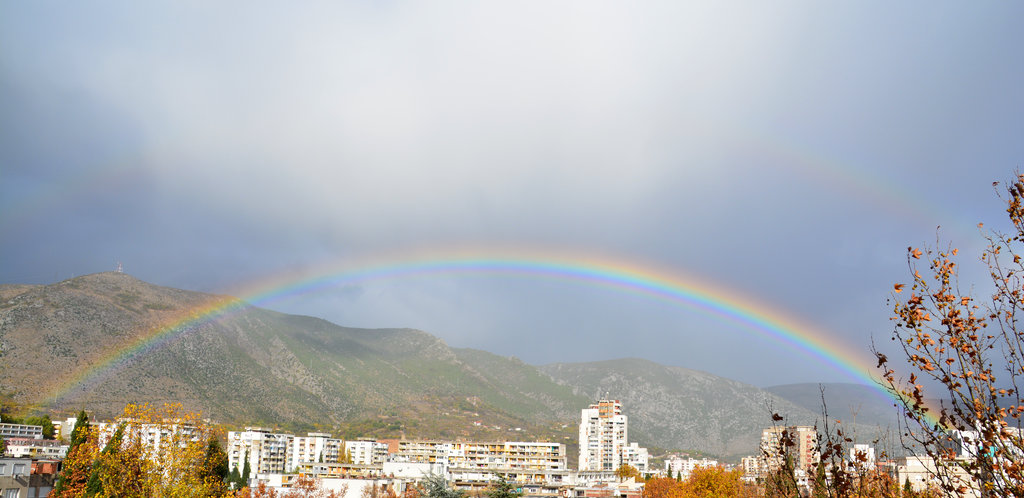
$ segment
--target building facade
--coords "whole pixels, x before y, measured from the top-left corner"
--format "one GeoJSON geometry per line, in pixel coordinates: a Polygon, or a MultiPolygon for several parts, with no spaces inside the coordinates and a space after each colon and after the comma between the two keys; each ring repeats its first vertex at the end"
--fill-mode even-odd
{"type": "Polygon", "coordinates": [[[229,469],[238,469],[241,473],[245,466],[245,461],[248,457],[250,477],[256,474],[283,473],[292,469],[286,469],[288,462],[289,445],[294,436],[289,434],[274,433],[267,429],[255,427],[247,427],[245,431],[232,431],[228,433],[227,451],[229,462],[229,469]]]}
{"type": "Polygon", "coordinates": [[[549,442],[519,442],[515,441],[497,442],[460,442],[417,440],[404,440],[399,442],[399,451],[395,455],[395,460],[402,461],[434,464],[443,469],[471,469],[492,471],[502,473],[527,474],[531,472],[563,471],[567,469],[565,444],[549,442]]]}
{"type": "Polygon", "coordinates": [[[628,441],[628,417],[622,413],[622,404],[617,400],[604,399],[581,410],[581,421],[579,429],[579,471],[613,471],[624,465],[631,465],[644,474],[649,472],[649,456],[646,449],[628,441]]]}
{"type": "Polygon", "coordinates": [[[665,460],[665,468],[666,474],[674,477],[679,476],[684,480],[688,479],[692,474],[695,469],[700,468],[714,467],[718,465],[718,461],[704,458],[699,460],[691,458],[683,458],[678,456],[674,456],[665,460]]]}
{"type": "Polygon", "coordinates": [[[6,451],[5,455],[14,458],[25,458],[61,460],[65,457],[70,445],[62,444],[60,441],[41,439],[17,438],[5,439],[6,451]]]}
{"type": "Polygon", "coordinates": [[[770,471],[780,468],[784,462],[785,456],[792,458],[796,471],[804,473],[809,471],[820,461],[820,455],[817,446],[817,432],[814,426],[776,426],[763,430],[761,444],[762,455],[766,455],[764,468],[770,471]],[[784,437],[794,444],[788,445],[783,444],[784,437]]]}
{"type": "Polygon", "coordinates": [[[49,495],[54,485],[57,473],[58,461],[50,461],[34,460],[27,458],[0,458],[0,498],[43,498],[49,495]]]}
{"type": "Polygon", "coordinates": [[[387,459],[389,454],[388,450],[389,448],[388,444],[371,440],[357,440],[353,441],[344,441],[344,450],[351,460],[351,463],[366,465],[383,464],[387,459]]]}
{"type": "Polygon", "coordinates": [[[5,423],[0,423],[0,437],[5,439],[12,438],[20,438],[43,439],[43,430],[42,426],[5,423]]]}
{"type": "Polygon", "coordinates": [[[321,462],[333,463],[338,462],[341,454],[343,441],[333,438],[327,433],[307,433],[307,436],[291,436],[288,440],[288,447],[285,466],[289,471],[306,462],[321,462]]]}

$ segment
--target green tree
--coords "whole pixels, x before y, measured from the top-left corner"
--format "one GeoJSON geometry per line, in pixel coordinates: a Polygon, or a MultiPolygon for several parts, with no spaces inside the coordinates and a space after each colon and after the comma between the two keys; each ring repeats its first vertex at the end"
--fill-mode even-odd
{"type": "Polygon", "coordinates": [[[50,440],[54,439],[55,429],[51,419],[49,415],[43,415],[41,416],[37,416],[27,417],[18,422],[27,425],[34,425],[42,427],[43,438],[50,440]]]}
{"type": "Polygon", "coordinates": [[[78,415],[74,426],[71,435],[70,447],[74,447],[86,440],[90,431],[90,424],[88,414],[83,410],[81,410],[78,415]]]}
{"type": "Polygon", "coordinates": [[[431,474],[425,478],[423,483],[424,491],[424,495],[429,498],[465,498],[465,493],[461,490],[456,490],[449,487],[447,482],[443,476],[435,474],[431,474]]]}
{"type": "Polygon", "coordinates": [[[229,467],[228,457],[225,451],[221,447],[219,441],[216,437],[211,436],[208,440],[200,476],[212,493],[218,495],[224,494],[227,490],[228,485],[229,467]]]}
{"type": "Polygon", "coordinates": [[[486,490],[484,494],[489,498],[518,498],[524,494],[507,481],[506,477],[502,475],[498,475],[498,481],[486,490]]]}
{"type": "Polygon", "coordinates": [[[104,495],[106,491],[108,496],[110,490],[104,489],[104,481],[112,469],[109,467],[116,464],[114,460],[121,449],[124,435],[124,424],[121,424],[99,454],[92,464],[92,470],[85,488],[85,496],[90,497],[104,495]]]}
{"type": "Polygon", "coordinates": [[[52,496],[56,498],[81,496],[84,492],[89,481],[97,451],[95,436],[92,432],[87,413],[82,409],[78,415],[71,434],[71,439],[67,455],[62,463],[61,470],[54,488],[52,496]]]}
{"type": "Polygon", "coordinates": [[[249,486],[248,485],[250,478],[250,471],[251,473],[249,452],[250,451],[246,450],[245,455],[242,473],[241,474],[241,487],[249,486]]]}

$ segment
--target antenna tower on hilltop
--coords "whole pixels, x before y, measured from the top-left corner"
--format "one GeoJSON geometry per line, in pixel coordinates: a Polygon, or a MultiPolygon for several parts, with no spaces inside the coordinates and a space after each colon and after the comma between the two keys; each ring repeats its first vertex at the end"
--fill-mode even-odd
{"type": "Polygon", "coordinates": [[[123,273],[123,270],[122,263],[119,261],[118,260],[116,273],[123,273]]]}

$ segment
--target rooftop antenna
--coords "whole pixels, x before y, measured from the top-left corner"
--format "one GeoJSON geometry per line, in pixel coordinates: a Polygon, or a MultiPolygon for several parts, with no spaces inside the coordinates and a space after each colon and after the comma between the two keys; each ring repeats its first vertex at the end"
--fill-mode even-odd
{"type": "Polygon", "coordinates": [[[119,261],[118,260],[116,273],[119,273],[117,274],[123,273],[123,270],[122,263],[119,261]]]}

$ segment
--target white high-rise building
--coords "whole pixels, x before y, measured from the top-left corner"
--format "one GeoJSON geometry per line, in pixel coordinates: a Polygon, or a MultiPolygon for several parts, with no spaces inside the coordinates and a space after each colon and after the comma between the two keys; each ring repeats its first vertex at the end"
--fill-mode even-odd
{"type": "Polygon", "coordinates": [[[646,449],[628,443],[628,419],[622,412],[622,404],[617,400],[602,400],[582,410],[579,432],[579,443],[580,447],[579,466],[580,471],[613,471],[625,464],[631,465],[643,473],[648,471],[648,455],[646,449]]]}
{"type": "Polygon", "coordinates": [[[333,463],[338,462],[343,442],[339,439],[332,438],[330,433],[307,433],[307,436],[295,436],[290,438],[288,442],[288,450],[285,469],[290,471],[303,462],[322,462],[333,463]]]}
{"type": "Polygon", "coordinates": [[[241,472],[244,467],[244,462],[247,456],[250,464],[251,477],[258,473],[283,473],[287,471],[289,447],[294,435],[273,433],[266,429],[251,427],[247,427],[245,432],[230,431],[228,434],[227,451],[230,469],[236,468],[241,472]]]}
{"type": "Polygon", "coordinates": [[[351,463],[364,465],[381,464],[388,459],[388,444],[382,443],[371,440],[356,440],[354,441],[344,441],[344,450],[351,459],[351,463]]]}

